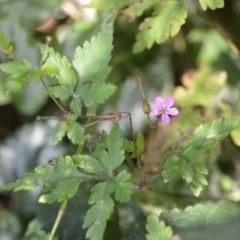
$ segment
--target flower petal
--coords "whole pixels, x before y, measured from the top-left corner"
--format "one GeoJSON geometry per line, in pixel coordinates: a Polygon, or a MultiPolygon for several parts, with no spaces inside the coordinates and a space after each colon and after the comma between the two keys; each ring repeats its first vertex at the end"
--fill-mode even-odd
{"type": "Polygon", "coordinates": [[[167,114],[174,116],[178,115],[179,114],[179,110],[176,108],[170,108],[167,110],[167,114]]]}
{"type": "Polygon", "coordinates": [[[158,97],[155,98],[155,103],[160,107],[164,106],[163,105],[163,101],[162,98],[158,96],[158,97]]]}
{"type": "Polygon", "coordinates": [[[170,121],[170,116],[169,118],[168,114],[163,113],[161,119],[161,120],[164,124],[168,124],[170,121]]]}
{"type": "Polygon", "coordinates": [[[156,115],[156,116],[162,113],[161,109],[157,107],[155,107],[151,109],[152,114],[156,115]]]}
{"type": "Polygon", "coordinates": [[[165,104],[164,104],[166,108],[170,108],[174,103],[174,99],[171,97],[167,97],[165,101],[165,104]]]}

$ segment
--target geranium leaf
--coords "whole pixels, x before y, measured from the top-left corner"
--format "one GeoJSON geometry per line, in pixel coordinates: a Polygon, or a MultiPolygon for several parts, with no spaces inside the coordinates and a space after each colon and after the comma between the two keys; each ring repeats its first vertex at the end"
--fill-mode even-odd
{"type": "Polygon", "coordinates": [[[10,183],[4,186],[4,190],[12,190],[17,191],[25,189],[29,190],[33,190],[38,186],[42,187],[44,192],[51,190],[49,194],[46,194],[41,197],[39,201],[42,202],[46,202],[51,203],[55,201],[59,202],[64,200],[64,199],[73,197],[78,189],[80,183],[86,180],[93,179],[97,179],[93,176],[82,173],[77,170],[71,157],[67,156],[65,158],[61,157],[57,158],[54,167],[53,167],[48,164],[41,165],[35,168],[35,172],[31,173],[26,173],[22,178],[18,179],[15,183],[10,183]]]}
{"type": "Polygon", "coordinates": [[[147,18],[141,23],[139,28],[141,32],[137,34],[136,39],[137,40],[133,48],[133,52],[136,53],[142,52],[145,48],[150,49],[155,42],[159,44],[162,43],[170,37],[172,37],[177,34],[180,29],[181,25],[185,23],[185,20],[187,16],[187,11],[182,1],[176,0],[170,0],[161,2],[156,6],[152,17],[147,18]]]}
{"type": "Polygon", "coordinates": [[[92,240],[99,240],[103,239],[103,236],[106,225],[106,221],[109,219],[112,212],[113,211],[114,203],[110,196],[109,197],[108,188],[108,182],[104,182],[98,184],[93,187],[91,196],[90,197],[89,202],[90,204],[94,204],[88,211],[86,216],[84,220],[83,228],[85,228],[89,227],[87,232],[86,234],[86,238],[92,240]]]}
{"type": "Polygon", "coordinates": [[[54,78],[57,82],[57,83],[61,85],[65,85],[69,90],[72,95],[73,93],[73,89],[76,87],[77,81],[76,77],[71,67],[71,65],[69,61],[66,56],[62,56],[52,48],[51,47],[43,46],[42,49],[42,53],[47,52],[47,57],[42,67],[42,72],[49,75],[54,78]]]}
{"type": "MultiPolygon", "coordinates": [[[[13,92],[17,92],[19,91],[29,83],[32,72],[33,73],[36,75],[37,70],[32,69],[31,63],[29,61],[25,60],[21,61],[15,60],[14,61],[10,61],[6,63],[2,63],[0,66],[0,70],[1,70],[7,74],[8,74],[7,78],[6,79],[6,83],[5,88],[10,91],[13,92]]],[[[33,79],[38,81],[40,79],[33,79]]]]}
{"type": "MultiPolygon", "coordinates": [[[[82,83],[88,81],[92,81],[94,82],[99,81],[103,81],[109,73],[111,69],[108,65],[111,57],[112,45],[112,28],[109,24],[104,31],[99,33],[97,36],[92,38],[90,42],[85,42],[82,49],[80,46],[76,50],[74,56],[73,65],[77,71],[79,76],[79,82],[82,83]]],[[[81,88],[80,85],[77,87],[81,88]]]]}
{"type": "Polygon", "coordinates": [[[144,11],[150,8],[153,4],[158,3],[159,3],[159,0],[147,0],[143,1],[137,1],[129,5],[129,7],[124,10],[124,15],[126,15],[130,17],[138,17],[142,15],[144,11]]]}
{"type": "Polygon", "coordinates": [[[4,33],[0,31],[0,52],[5,53],[3,54],[8,54],[12,53],[13,47],[14,46],[10,45],[10,41],[8,37],[5,35],[4,34],[4,33]]]}
{"type": "Polygon", "coordinates": [[[177,175],[180,171],[180,169],[183,169],[182,177],[186,182],[191,184],[191,189],[197,197],[203,189],[203,185],[207,185],[209,183],[204,175],[208,175],[208,171],[204,163],[199,161],[200,156],[205,152],[211,149],[230,133],[233,130],[240,124],[240,117],[235,117],[224,120],[219,119],[212,122],[206,123],[199,126],[194,132],[185,142],[179,151],[171,153],[164,165],[162,174],[165,182],[169,181],[177,175]]]}
{"type": "Polygon", "coordinates": [[[159,221],[157,217],[153,215],[149,215],[147,219],[148,224],[147,222],[146,228],[148,232],[147,236],[146,234],[146,239],[149,240],[177,240],[177,238],[173,237],[173,232],[171,227],[166,225],[164,222],[165,221],[159,221]]]}
{"type": "Polygon", "coordinates": [[[95,173],[99,172],[104,171],[104,169],[98,160],[93,157],[88,155],[81,155],[77,154],[73,156],[73,160],[77,163],[79,167],[83,168],[85,172],[90,173],[95,173]]]}
{"type": "Polygon", "coordinates": [[[60,85],[58,86],[53,86],[49,87],[49,89],[52,94],[55,98],[59,98],[59,99],[64,101],[64,100],[68,99],[71,95],[71,93],[67,87],[66,85],[60,85]]]}
{"type": "Polygon", "coordinates": [[[218,8],[223,8],[224,6],[224,0],[199,0],[199,2],[203,10],[205,10],[209,7],[210,9],[214,10],[218,8]]]}
{"type": "Polygon", "coordinates": [[[56,131],[54,135],[53,141],[53,145],[57,144],[65,135],[68,128],[68,123],[65,121],[61,121],[57,124],[57,128],[56,131]]]}
{"type": "Polygon", "coordinates": [[[123,202],[127,202],[130,200],[133,188],[133,184],[131,182],[127,181],[130,177],[130,174],[125,171],[122,171],[111,181],[108,188],[111,193],[114,192],[115,192],[115,199],[118,201],[123,202]]]}
{"type": "Polygon", "coordinates": [[[172,227],[174,234],[178,235],[182,239],[186,240],[199,239],[210,240],[217,239],[226,240],[224,239],[239,240],[240,218],[240,212],[239,203],[226,203],[220,205],[216,204],[212,205],[202,205],[198,204],[193,207],[188,207],[183,211],[179,211],[177,208],[168,213],[161,213],[159,218],[164,221],[168,225],[172,227]]]}

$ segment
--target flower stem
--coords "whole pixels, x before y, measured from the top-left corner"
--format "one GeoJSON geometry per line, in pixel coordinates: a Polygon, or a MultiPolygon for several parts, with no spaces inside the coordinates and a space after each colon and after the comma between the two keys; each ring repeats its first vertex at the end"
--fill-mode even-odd
{"type": "Polygon", "coordinates": [[[42,78],[41,81],[45,89],[48,94],[59,108],[64,112],[65,115],[67,112],[60,104],[53,96],[50,92],[47,85],[46,84],[42,78]]]}
{"type": "Polygon", "coordinates": [[[145,94],[143,90],[140,77],[138,77],[138,81],[140,88],[143,100],[144,99],[145,101],[146,97],[145,94]]]}
{"type": "Polygon", "coordinates": [[[55,234],[61,219],[63,217],[67,204],[68,200],[66,197],[66,199],[62,201],[60,208],[58,212],[58,214],[53,227],[50,235],[49,240],[53,240],[53,238],[55,234]]]}

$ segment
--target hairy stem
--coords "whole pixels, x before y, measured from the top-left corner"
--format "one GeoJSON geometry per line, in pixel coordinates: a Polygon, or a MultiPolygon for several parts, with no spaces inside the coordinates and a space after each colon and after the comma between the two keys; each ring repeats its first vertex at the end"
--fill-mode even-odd
{"type": "Polygon", "coordinates": [[[54,224],[50,235],[49,240],[53,240],[53,238],[55,234],[61,219],[63,217],[67,204],[68,200],[67,198],[63,201],[62,202],[60,208],[58,212],[58,214],[54,224]]]}
{"type": "Polygon", "coordinates": [[[42,78],[41,81],[45,89],[48,94],[59,108],[64,112],[65,115],[67,112],[53,96],[50,92],[47,85],[46,84],[42,78]]]}

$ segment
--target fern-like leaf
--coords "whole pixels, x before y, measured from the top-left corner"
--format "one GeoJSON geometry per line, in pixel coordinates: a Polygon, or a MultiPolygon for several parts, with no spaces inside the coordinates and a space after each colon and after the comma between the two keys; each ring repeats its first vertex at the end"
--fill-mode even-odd
{"type": "Polygon", "coordinates": [[[150,49],[155,42],[159,44],[162,43],[170,37],[172,37],[177,34],[180,29],[181,25],[185,23],[185,20],[187,16],[187,11],[182,1],[176,0],[167,0],[169,1],[164,1],[159,4],[155,9],[152,17],[147,18],[141,23],[139,28],[141,32],[137,34],[136,39],[137,40],[134,46],[133,51],[136,53],[142,52],[145,48],[150,49]]]}
{"type": "Polygon", "coordinates": [[[182,178],[188,183],[191,183],[191,189],[196,196],[198,196],[202,190],[203,186],[208,184],[208,182],[204,175],[207,175],[208,173],[207,169],[204,163],[200,162],[199,159],[202,153],[207,151],[211,149],[230,133],[233,130],[240,124],[240,120],[239,116],[234,118],[227,119],[225,120],[219,119],[211,123],[207,123],[200,125],[190,137],[186,141],[178,152],[171,153],[170,157],[169,157],[164,165],[162,174],[165,182],[169,181],[177,175],[182,168],[183,172],[182,178]]]}
{"type": "Polygon", "coordinates": [[[42,187],[44,192],[51,190],[49,194],[42,195],[39,201],[42,202],[46,202],[51,203],[55,201],[59,202],[64,200],[64,199],[73,197],[78,189],[81,182],[92,179],[96,179],[96,177],[82,173],[77,170],[71,157],[67,155],[65,158],[61,157],[57,158],[54,167],[53,167],[48,164],[41,165],[35,168],[35,172],[31,173],[27,173],[20,179],[13,183],[10,183],[4,186],[4,190],[12,190],[16,191],[23,190],[33,190],[38,186],[42,187]]]}

